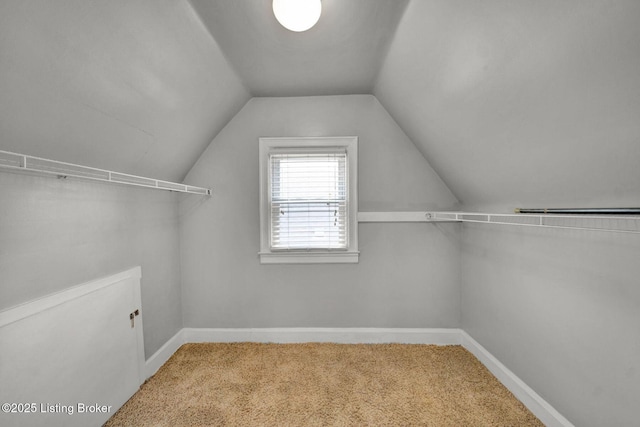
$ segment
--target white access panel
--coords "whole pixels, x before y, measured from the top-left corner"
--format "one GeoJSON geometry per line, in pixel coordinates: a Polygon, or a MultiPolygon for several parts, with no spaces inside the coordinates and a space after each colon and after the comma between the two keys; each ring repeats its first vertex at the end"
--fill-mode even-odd
{"type": "Polygon", "coordinates": [[[0,420],[1,426],[100,426],[137,391],[143,380],[143,367],[144,359],[141,315],[135,316],[133,329],[129,315],[140,309],[140,267],[36,300],[0,313],[0,420]]]}

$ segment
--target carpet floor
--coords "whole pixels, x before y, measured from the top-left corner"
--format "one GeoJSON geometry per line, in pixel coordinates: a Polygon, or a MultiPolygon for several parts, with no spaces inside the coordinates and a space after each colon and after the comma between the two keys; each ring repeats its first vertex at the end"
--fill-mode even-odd
{"type": "Polygon", "coordinates": [[[460,346],[445,346],[390,344],[361,344],[355,345],[314,343],[302,344],[210,343],[183,345],[170,359],[104,426],[110,427],[123,426],[366,426],[544,426],[541,422],[496,379],[473,355],[460,346]]]}

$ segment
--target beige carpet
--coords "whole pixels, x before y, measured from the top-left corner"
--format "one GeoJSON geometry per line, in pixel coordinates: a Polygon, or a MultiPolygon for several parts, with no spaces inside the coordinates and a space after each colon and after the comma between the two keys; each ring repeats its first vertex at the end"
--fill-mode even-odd
{"type": "Polygon", "coordinates": [[[339,344],[277,344],[233,343],[229,344],[186,344],[106,423],[110,426],[345,426],[543,426],[474,356],[460,346],[442,346],[387,344],[345,345],[339,344]]]}

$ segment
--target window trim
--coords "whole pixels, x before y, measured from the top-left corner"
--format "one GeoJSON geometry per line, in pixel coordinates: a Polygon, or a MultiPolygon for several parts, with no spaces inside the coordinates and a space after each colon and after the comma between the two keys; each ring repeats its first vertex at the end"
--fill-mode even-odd
{"type": "Polygon", "coordinates": [[[259,142],[259,170],[260,192],[260,250],[259,255],[261,264],[297,264],[320,263],[357,263],[359,258],[357,229],[358,195],[357,149],[358,137],[260,137],[259,142]],[[323,149],[338,148],[343,149],[347,152],[348,208],[348,249],[340,249],[326,250],[322,249],[284,250],[271,250],[270,245],[270,226],[271,222],[269,204],[269,183],[270,179],[269,160],[269,153],[274,152],[282,153],[284,151],[296,152],[305,151],[317,152],[323,149]]]}

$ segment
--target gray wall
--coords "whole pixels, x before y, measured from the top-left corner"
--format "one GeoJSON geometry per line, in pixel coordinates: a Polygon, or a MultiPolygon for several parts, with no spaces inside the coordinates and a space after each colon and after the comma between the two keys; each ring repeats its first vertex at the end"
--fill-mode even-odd
{"type": "Polygon", "coordinates": [[[638,424],[637,405],[640,400],[640,310],[640,262],[640,236],[575,230],[536,229],[479,224],[465,224],[463,228],[462,251],[462,327],[474,338],[574,424],[580,426],[629,426],[638,424]]]}
{"type": "Polygon", "coordinates": [[[182,327],[181,308],[177,196],[167,192],[129,187],[2,172],[0,178],[0,309],[6,308],[139,265],[142,266],[142,307],[144,319],[145,352],[148,358],[182,327]]]}
{"type": "Polygon", "coordinates": [[[453,207],[457,202],[423,157],[373,96],[332,96],[326,97],[274,98],[253,98],[212,142],[187,177],[187,182],[212,187],[215,195],[209,199],[184,199],[181,203],[181,224],[183,307],[184,327],[459,327],[459,235],[455,226],[436,226],[428,224],[360,224],[359,229],[360,263],[349,265],[260,265],[258,257],[259,245],[258,138],[272,136],[359,136],[359,210],[363,211],[445,209],[453,207]]]}

